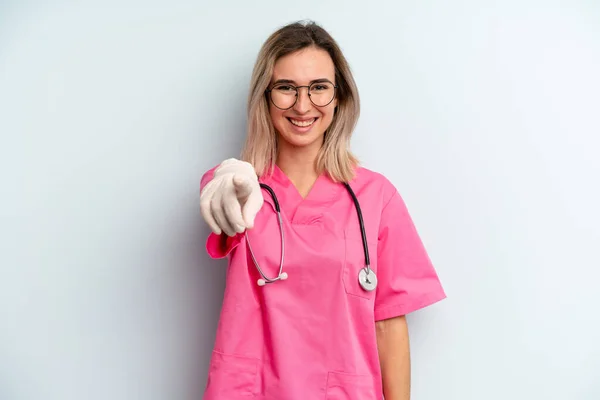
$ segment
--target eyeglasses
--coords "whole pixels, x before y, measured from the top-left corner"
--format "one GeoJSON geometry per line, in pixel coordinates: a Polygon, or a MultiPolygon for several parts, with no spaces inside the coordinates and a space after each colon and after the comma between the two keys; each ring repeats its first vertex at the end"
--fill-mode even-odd
{"type": "Polygon", "coordinates": [[[279,83],[268,89],[266,91],[275,107],[284,110],[290,109],[296,104],[299,93],[299,89],[305,87],[308,91],[308,96],[313,105],[320,107],[328,106],[333,100],[338,86],[327,80],[321,80],[323,81],[314,82],[310,85],[302,86],[295,86],[289,83],[279,83]]]}

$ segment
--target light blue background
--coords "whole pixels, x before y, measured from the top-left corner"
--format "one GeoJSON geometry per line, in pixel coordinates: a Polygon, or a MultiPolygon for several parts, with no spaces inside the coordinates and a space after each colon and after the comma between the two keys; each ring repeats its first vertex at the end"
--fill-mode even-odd
{"type": "Polygon", "coordinates": [[[0,164],[2,192],[0,214],[0,399],[15,400],[189,400],[201,398],[224,285],[224,263],[208,260],[203,247],[208,230],[200,218],[198,184],[203,172],[227,157],[237,155],[244,136],[246,93],[252,66],[261,43],[278,25],[309,17],[321,23],[337,38],[352,66],[362,97],[362,114],[352,146],[367,167],[384,173],[401,190],[450,298],[410,317],[414,400],[600,400],[600,256],[600,31],[600,4],[595,1],[322,1],[241,1],[203,2],[150,1],[66,2],[17,1],[0,3],[0,164]]]}

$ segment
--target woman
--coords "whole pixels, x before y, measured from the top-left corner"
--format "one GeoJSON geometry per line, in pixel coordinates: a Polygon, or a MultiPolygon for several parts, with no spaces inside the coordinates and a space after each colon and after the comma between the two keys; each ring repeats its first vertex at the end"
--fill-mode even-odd
{"type": "Polygon", "coordinates": [[[229,159],[207,172],[201,180],[201,212],[212,231],[207,241],[207,251],[212,258],[228,257],[227,281],[204,400],[264,399],[281,400],[343,399],[362,400],[408,400],[410,395],[410,366],[408,334],[405,315],[446,297],[399,193],[384,176],[359,166],[349,149],[349,140],[359,115],[359,95],[347,62],[333,38],[315,23],[293,23],[273,33],[260,50],[251,80],[248,110],[248,134],[241,159],[229,159]]]}

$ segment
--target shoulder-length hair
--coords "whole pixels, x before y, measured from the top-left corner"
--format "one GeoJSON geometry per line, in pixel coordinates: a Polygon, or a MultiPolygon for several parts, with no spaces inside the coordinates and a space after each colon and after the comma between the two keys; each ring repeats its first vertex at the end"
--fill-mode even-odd
{"type": "Polygon", "coordinates": [[[335,71],[337,105],[332,122],[325,133],[324,140],[316,161],[317,173],[325,172],[335,181],[349,182],[354,176],[355,167],[360,163],[350,150],[350,139],[358,120],[360,112],[360,104],[358,91],[348,63],[337,43],[327,31],[313,22],[296,22],[280,28],[269,36],[261,48],[256,61],[251,78],[247,107],[247,135],[241,156],[243,160],[251,163],[259,176],[273,171],[277,156],[278,136],[270,118],[268,99],[266,92],[272,78],[274,65],[279,58],[311,46],[327,51],[334,63],[335,71]]]}

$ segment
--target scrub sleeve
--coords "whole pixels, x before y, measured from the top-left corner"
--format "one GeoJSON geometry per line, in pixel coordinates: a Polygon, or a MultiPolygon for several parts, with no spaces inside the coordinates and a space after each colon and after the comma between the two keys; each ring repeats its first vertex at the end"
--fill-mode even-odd
{"type": "Polygon", "coordinates": [[[439,279],[411,217],[405,203],[397,190],[393,189],[393,194],[384,206],[382,211],[378,236],[377,259],[378,265],[378,285],[375,299],[374,312],[375,321],[408,314],[444,299],[446,296],[439,279]]]}

